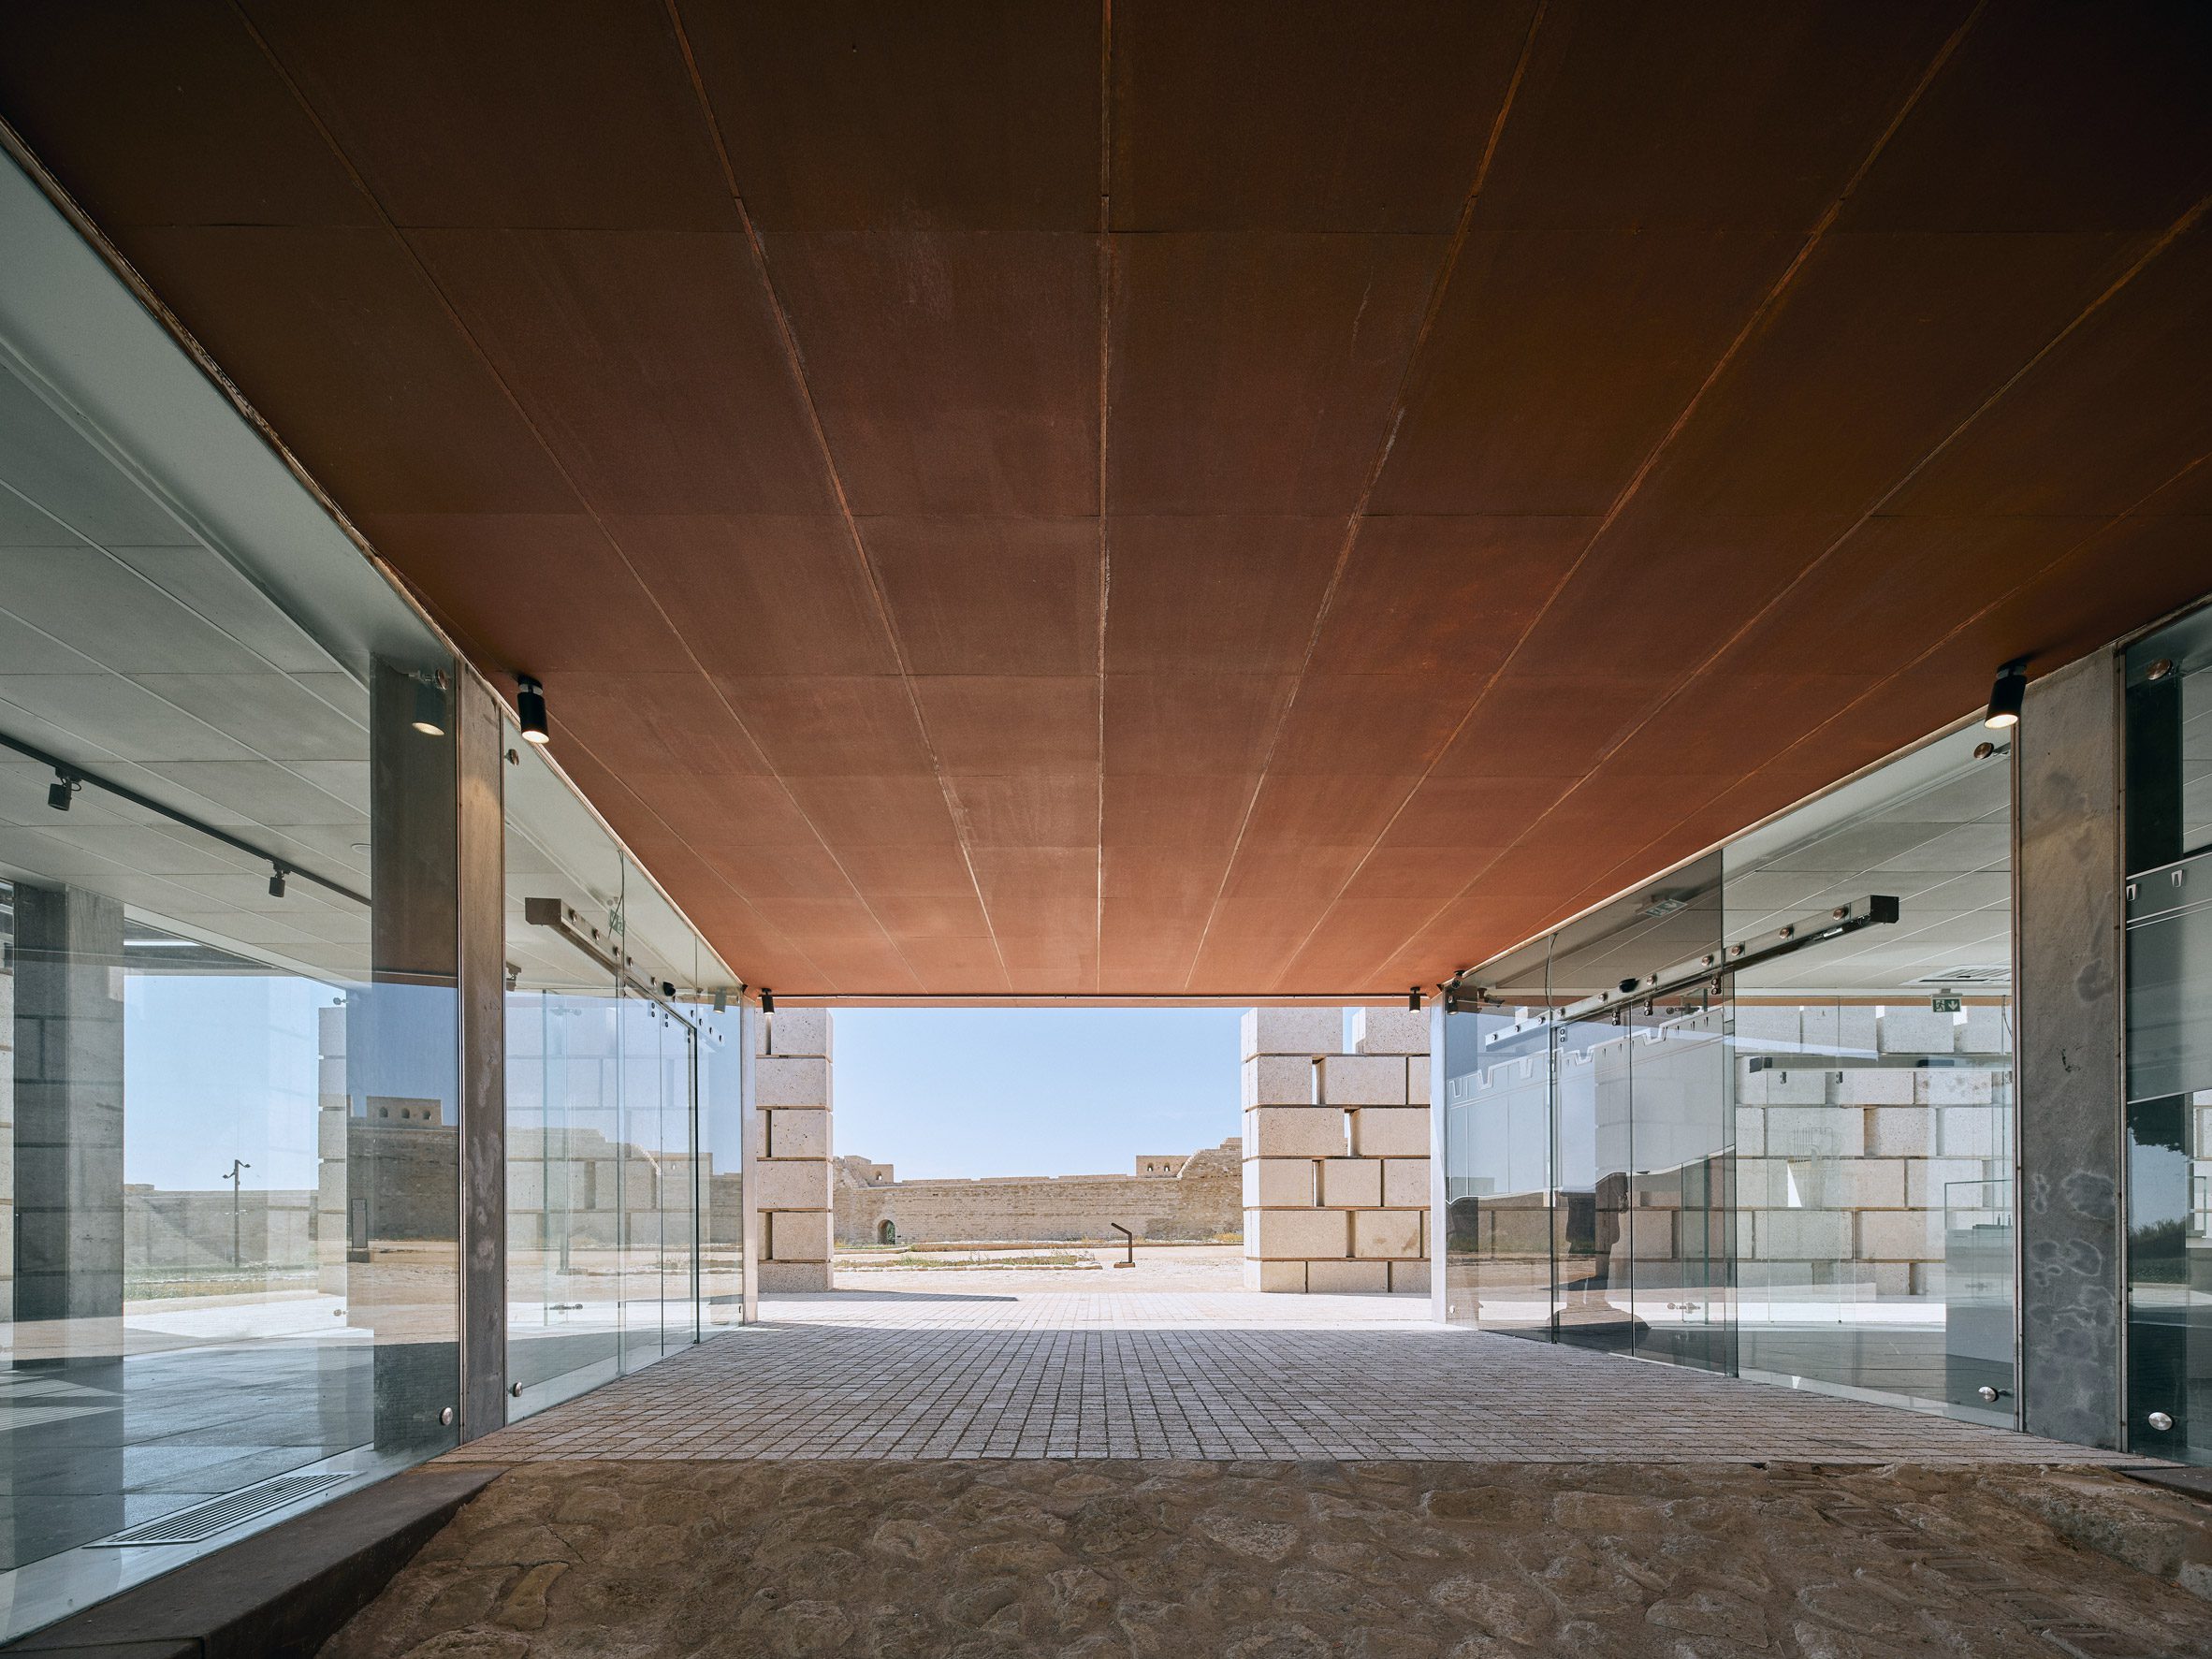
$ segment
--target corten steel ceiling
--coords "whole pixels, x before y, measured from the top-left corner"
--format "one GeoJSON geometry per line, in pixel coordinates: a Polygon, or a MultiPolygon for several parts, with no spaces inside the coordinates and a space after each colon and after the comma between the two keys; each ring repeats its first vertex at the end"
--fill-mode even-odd
{"type": "Polygon", "coordinates": [[[560,759],[744,976],[795,992],[1353,992],[1435,981],[1961,715],[2012,654],[2051,666],[2212,587],[2212,12],[2186,6],[1229,4],[366,3],[181,0],[0,10],[0,109],[362,531],[486,666],[546,680],[560,759]]]}

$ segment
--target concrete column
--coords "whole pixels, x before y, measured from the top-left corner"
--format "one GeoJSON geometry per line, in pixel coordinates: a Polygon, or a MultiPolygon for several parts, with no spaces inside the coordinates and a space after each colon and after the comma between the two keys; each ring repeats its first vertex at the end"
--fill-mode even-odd
{"type": "Polygon", "coordinates": [[[826,1010],[779,1010],[754,1022],[760,1046],[754,1060],[754,1154],[747,1202],[758,1216],[758,1290],[765,1295],[832,1288],[833,1235],[832,1021],[826,1010]]]}
{"type": "Polygon", "coordinates": [[[88,1327],[73,1332],[67,1346],[74,1354],[119,1351],[124,1253],[124,913],[119,900],[78,889],[19,884],[14,888],[13,1145],[16,1262],[13,1317],[20,1324],[47,1320],[112,1320],[112,1328],[88,1327]]]}
{"type": "Polygon", "coordinates": [[[2119,675],[2111,654],[2100,652],[2032,682],[2014,740],[2018,1099],[2020,1390],[2025,1427],[2034,1433],[2088,1445],[2117,1448],[2124,1413],[2121,1381],[2123,1117],[2120,1071],[2122,880],[2118,811],[2120,779],[2119,675]]]}

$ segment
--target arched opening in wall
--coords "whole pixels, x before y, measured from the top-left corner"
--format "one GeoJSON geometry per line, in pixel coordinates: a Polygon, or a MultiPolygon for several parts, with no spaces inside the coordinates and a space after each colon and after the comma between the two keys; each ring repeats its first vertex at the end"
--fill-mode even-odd
{"type": "Polygon", "coordinates": [[[893,1220],[887,1218],[879,1223],[877,1242],[881,1244],[890,1245],[899,1243],[895,1225],[893,1220]]]}

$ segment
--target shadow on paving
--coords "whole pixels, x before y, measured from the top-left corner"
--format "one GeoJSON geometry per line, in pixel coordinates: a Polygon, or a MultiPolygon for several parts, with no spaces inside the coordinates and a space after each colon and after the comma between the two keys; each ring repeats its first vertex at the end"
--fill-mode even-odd
{"type": "Polygon", "coordinates": [[[2104,1471],[1701,1465],[1098,1462],[574,1463],[513,1467],[474,1501],[325,1651],[326,1659],[452,1659],[597,1654],[699,1659],[760,1655],[1070,1655],[1070,1659],[1208,1655],[1235,1659],[1497,1659],[1528,1653],[1863,1659],[1898,1655],[2212,1656],[2212,1556],[2204,1507],[2104,1471]]]}

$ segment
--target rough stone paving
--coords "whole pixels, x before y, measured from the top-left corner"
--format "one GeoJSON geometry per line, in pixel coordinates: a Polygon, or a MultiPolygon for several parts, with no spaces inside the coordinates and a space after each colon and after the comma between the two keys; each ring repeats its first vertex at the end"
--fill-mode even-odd
{"type": "Polygon", "coordinates": [[[1067,1655],[1070,1659],[1506,1659],[1528,1654],[1875,1659],[1904,1655],[2212,1656],[2212,1534],[2203,1506],[2097,1466],[2107,1455],[1924,1415],[1425,1324],[1426,1304],[1390,1297],[1270,1297],[1217,1289],[1220,1269],[1188,1249],[1113,1276],[951,1272],[764,1303],[767,1318],[450,1454],[509,1465],[325,1651],[328,1659],[735,1659],[756,1655],[1067,1655]]]}
{"type": "Polygon", "coordinates": [[[516,1659],[543,1655],[1065,1655],[1071,1659],[1205,1655],[1235,1659],[1496,1659],[1534,1653],[1609,1656],[2156,1655],[2212,1654],[2212,1608],[2176,1582],[2079,1548],[2066,1535],[2176,1526],[2155,1505],[2187,1506],[2103,1473],[2027,1476],[1905,1467],[1824,1471],[1790,1466],[1055,1460],[1032,1462],[536,1463],[517,1466],[474,1500],[325,1652],[326,1659],[516,1659]]]}

